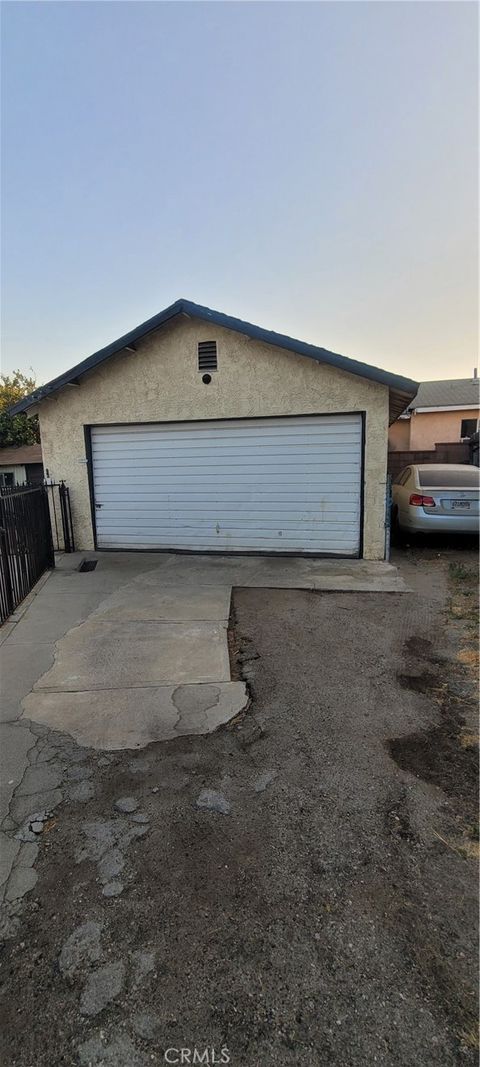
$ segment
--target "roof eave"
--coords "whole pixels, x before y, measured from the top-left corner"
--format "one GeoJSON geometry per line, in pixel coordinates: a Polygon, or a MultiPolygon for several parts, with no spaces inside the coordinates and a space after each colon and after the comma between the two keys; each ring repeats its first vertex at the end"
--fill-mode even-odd
{"type": "Polygon", "coordinates": [[[38,404],[80,376],[94,369],[106,360],[153,332],[178,315],[186,314],[248,336],[252,339],[331,365],[340,370],[386,385],[390,391],[390,410],[395,412],[390,421],[395,420],[414,398],[418,390],[417,382],[341,355],[273,331],[265,330],[255,325],[185,300],[180,299],[160,313],[97,352],[25,398],[9,409],[10,414],[22,413],[34,404],[38,404]]]}
{"type": "Polygon", "coordinates": [[[179,300],[165,310],[90,356],[63,374],[52,380],[8,409],[10,415],[22,413],[31,406],[44,400],[77,378],[92,370],[111,357],[157,329],[172,318],[182,313],[184,301],[179,300]]]}

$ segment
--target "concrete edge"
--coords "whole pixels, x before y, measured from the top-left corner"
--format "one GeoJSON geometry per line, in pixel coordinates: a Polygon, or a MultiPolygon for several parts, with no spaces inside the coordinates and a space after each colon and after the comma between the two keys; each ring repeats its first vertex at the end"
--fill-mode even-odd
{"type": "Polygon", "coordinates": [[[35,598],[49,579],[50,578],[54,568],[51,568],[44,572],[24,599],[17,607],[4,623],[0,629],[0,646],[5,642],[23,617],[35,598]]]}

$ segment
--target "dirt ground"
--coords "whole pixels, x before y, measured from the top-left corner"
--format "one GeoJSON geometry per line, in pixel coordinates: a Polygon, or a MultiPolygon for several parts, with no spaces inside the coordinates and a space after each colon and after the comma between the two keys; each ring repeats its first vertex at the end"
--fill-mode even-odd
{"type": "Polygon", "coordinates": [[[242,588],[234,592],[231,647],[235,670],[249,682],[252,704],[243,719],[205,738],[189,738],[107,756],[76,748],[60,737],[48,745],[68,763],[80,800],[63,803],[44,829],[37,866],[39,881],[10,923],[2,954],[2,1064],[11,1067],[101,1066],[138,1067],[149,1064],[230,1062],[235,1067],[286,1065],[447,1065],[476,1063],[476,854],[478,850],[476,747],[476,556],[471,546],[396,547],[393,559],[413,590],[410,594],[360,594],[242,588]],[[134,801],[130,811],[114,807],[121,797],[134,801]]]}

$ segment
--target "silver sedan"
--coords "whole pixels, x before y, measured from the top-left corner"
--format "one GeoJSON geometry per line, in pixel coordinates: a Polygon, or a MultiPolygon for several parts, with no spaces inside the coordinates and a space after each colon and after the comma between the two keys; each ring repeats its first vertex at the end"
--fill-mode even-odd
{"type": "Polygon", "coordinates": [[[404,531],[428,533],[452,533],[479,534],[479,485],[480,473],[478,467],[456,464],[420,464],[406,467],[397,477],[392,486],[392,524],[404,531]]]}

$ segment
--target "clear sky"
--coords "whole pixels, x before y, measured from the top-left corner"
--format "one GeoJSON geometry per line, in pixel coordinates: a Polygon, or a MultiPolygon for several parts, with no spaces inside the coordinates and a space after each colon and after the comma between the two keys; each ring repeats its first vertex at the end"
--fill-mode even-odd
{"type": "Polygon", "coordinates": [[[470,376],[477,359],[477,6],[456,2],[361,2],[313,3],[7,2],[3,4],[3,370],[34,367],[39,383],[49,379],[182,296],[347,355],[420,379],[470,376]]]}

